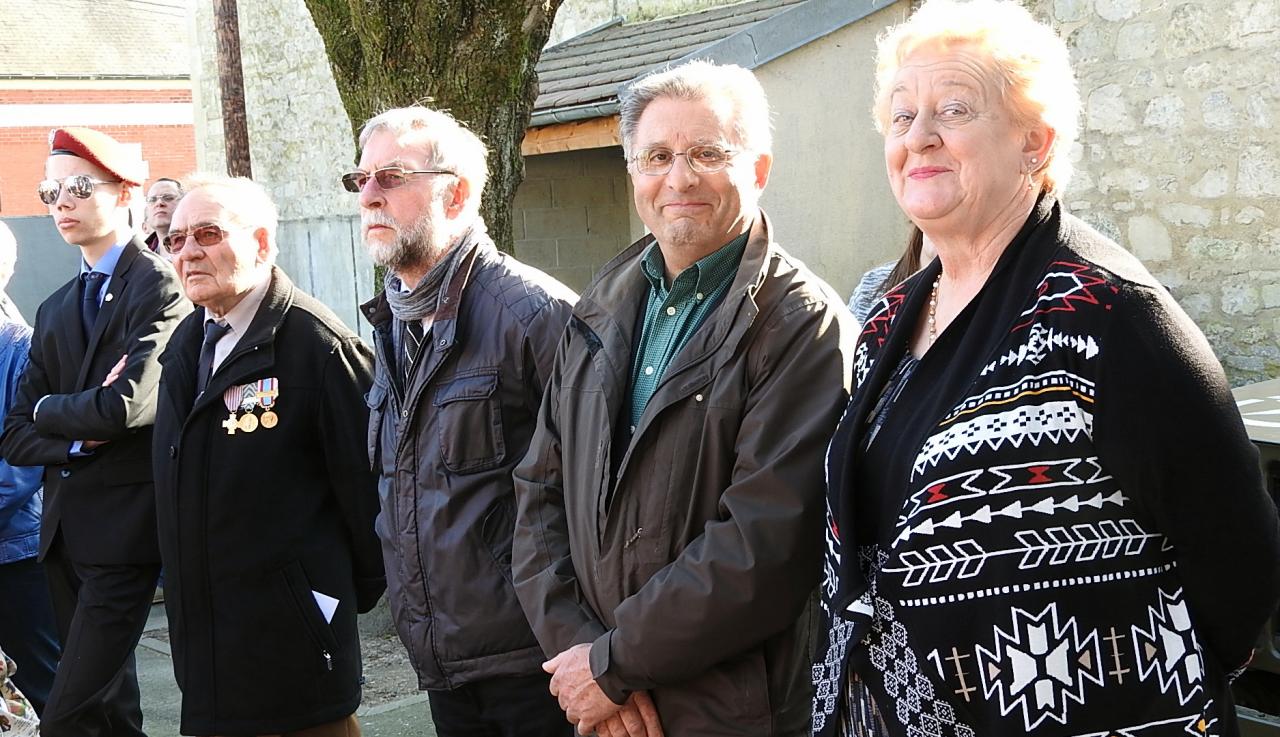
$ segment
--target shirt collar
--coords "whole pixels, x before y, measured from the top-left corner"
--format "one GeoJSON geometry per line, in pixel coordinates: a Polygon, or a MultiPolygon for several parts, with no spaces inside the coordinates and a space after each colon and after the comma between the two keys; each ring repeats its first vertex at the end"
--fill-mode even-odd
{"type": "MultiPolygon", "coordinates": [[[[264,299],[271,280],[272,271],[267,269],[264,277],[234,307],[223,316],[222,320],[231,327],[231,332],[237,336],[245,335],[257,312],[260,305],[264,299]]],[[[204,322],[216,319],[205,310],[204,322]]]]}
{"type": "MultiPolygon", "coordinates": [[[[690,295],[697,293],[710,294],[734,277],[750,234],[749,230],[696,262],[677,275],[670,286],[671,291],[688,291],[690,295]]],[[[649,246],[641,260],[642,271],[656,293],[665,294],[668,290],[665,278],[665,262],[657,241],[649,246]]]]}
{"type": "Polygon", "coordinates": [[[115,268],[127,243],[132,239],[131,235],[128,240],[113,246],[105,252],[105,253],[91,269],[82,256],[81,265],[81,274],[93,271],[105,274],[109,277],[113,274],[115,268]]]}

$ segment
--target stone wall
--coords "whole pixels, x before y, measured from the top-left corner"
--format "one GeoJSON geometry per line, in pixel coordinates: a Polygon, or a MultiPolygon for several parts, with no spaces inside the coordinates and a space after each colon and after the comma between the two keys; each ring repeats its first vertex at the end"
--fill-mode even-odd
{"type": "Polygon", "coordinates": [[[576,291],[582,291],[594,273],[644,231],[632,214],[630,186],[620,147],[606,148],[526,157],[526,174],[512,207],[516,257],[546,271],[576,291]]]}
{"type": "MultiPolygon", "coordinates": [[[[359,240],[357,198],[340,187],[339,176],[354,166],[356,146],[329,67],[322,41],[302,0],[238,3],[248,130],[254,179],[269,189],[280,211],[279,262],[298,286],[326,304],[350,326],[368,337],[368,327],[356,307],[373,292],[373,268],[359,240]]],[[[198,167],[207,170],[225,172],[225,149],[215,51],[212,3],[195,3],[195,57],[192,64],[198,167]]]]}
{"type": "Polygon", "coordinates": [[[1078,169],[1065,197],[1069,209],[1137,254],[1204,330],[1236,385],[1280,376],[1280,131],[1280,85],[1274,73],[1280,66],[1280,0],[1028,0],[1027,7],[1055,24],[1072,48],[1084,106],[1081,139],[1073,154],[1078,169]]]}
{"type": "MultiPolygon", "coordinates": [[[[268,188],[276,198],[283,220],[357,214],[356,201],[339,185],[339,175],[354,165],[355,147],[350,124],[341,103],[322,42],[303,0],[238,3],[248,130],[254,178],[268,188]]],[[[196,3],[196,32],[198,55],[193,66],[199,165],[206,169],[225,171],[225,151],[218,84],[211,3],[196,3]]]]}

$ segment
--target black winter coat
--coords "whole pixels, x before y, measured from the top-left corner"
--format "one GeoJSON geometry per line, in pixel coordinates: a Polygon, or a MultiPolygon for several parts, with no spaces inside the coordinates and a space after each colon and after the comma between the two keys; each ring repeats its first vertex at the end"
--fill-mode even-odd
{"type": "Polygon", "coordinates": [[[67,282],[41,304],[36,317],[29,362],[5,423],[0,452],[12,465],[44,466],[45,497],[40,546],[42,560],[60,531],[71,559],[83,564],[148,564],[157,561],[154,498],[151,482],[151,435],[160,370],[157,358],[179,320],[191,310],[172,268],[135,238],[123,250],[106,290],[93,334],[85,337],[80,318],[81,289],[79,276],[67,282]],[[69,457],[73,440],[109,440],[86,456],[69,457]],[[100,385],[116,362],[127,353],[129,361],[118,379],[106,388],[100,385]],[[33,418],[36,403],[41,411],[33,418]]]}
{"type": "Polygon", "coordinates": [[[203,335],[204,310],[197,310],[180,324],[163,356],[154,449],[158,520],[175,675],[183,693],[181,732],[192,736],[287,733],[353,714],[360,701],[361,660],[355,613],[370,610],[384,589],[382,563],[373,525],[377,508],[376,481],[368,466],[363,443],[367,410],[363,396],[371,382],[371,356],[366,346],[326,307],[296,288],[278,267],[249,330],[210,379],[208,390],[194,404],[196,367],[203,335]],[[233,414],[256,417],[256,430],[229,429],[228,389],[247,386],[256,406],[233,414]],[[340,603],[327,624],[312,591],[335,598],[340,603]]]}

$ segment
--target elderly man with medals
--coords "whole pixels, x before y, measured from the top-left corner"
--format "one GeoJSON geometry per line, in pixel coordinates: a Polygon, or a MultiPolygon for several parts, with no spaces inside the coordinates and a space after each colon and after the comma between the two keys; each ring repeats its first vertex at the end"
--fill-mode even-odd
{"type": "Polygon", "coordinates": [[[162,363],[155,441],[157,510],[162,559],[169,575],[166,596],[175,674],[183,693],[181,732],[186,735],[281,735],[313,737],[360,734],[353,714],[360,702],[361,665],[356,613],[371,610],[385,587],[381,554],[373,524],[378,507],[375,481],[365,454],[366,393],[372,381],[372,357],[356,335],[326,307],[296,288],[275,262],[277,212],[265,190],[249,180],[199,176],[190,180],[162,244],[172,255],[182,287],[199,308],[177,328],[162,363]]]}

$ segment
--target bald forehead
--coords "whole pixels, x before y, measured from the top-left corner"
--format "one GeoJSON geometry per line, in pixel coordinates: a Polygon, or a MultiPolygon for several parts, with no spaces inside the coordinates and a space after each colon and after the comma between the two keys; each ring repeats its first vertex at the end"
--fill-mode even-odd
{"type": "Polygon", "coordinates": [[[171,227],[185,226],[189,224],[199,224],[221,222],[225,216],[226,207],[217,195],[216,188],[200,188],[190,192],[180,200],[173,214],[171,227]]]}

